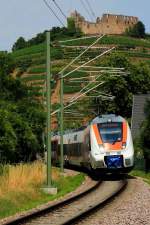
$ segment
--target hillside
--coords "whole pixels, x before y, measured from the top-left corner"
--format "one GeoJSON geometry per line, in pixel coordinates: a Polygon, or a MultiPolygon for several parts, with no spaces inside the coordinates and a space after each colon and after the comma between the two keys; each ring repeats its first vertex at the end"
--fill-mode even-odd
{"type": "MultiPolygon", "coordinates": [[[[37,97],[39,99],[44,101],[45,90],[46,58],[46,46],[44,43],[38,45],[27,48],[22,49],[11,53],[15,60],[17,65],[13,75],[19,78],[30,87],[30,94],[37,97]]],[[[131,62],[136,63],[146,61],[150,65],[150,39],[139,39],[131,38],[123,36],[106,36],[97,43],[95,47],[90,50],[78,61],[73,65],[75,66],[79,65],[83,62],[98,55],[106,49],[114,46],[117,48],[110,54],[123,54],[130,59],[131,62]]],[[[88,45],[97,39],[93,38],[91,39],[81,40],[68,42],[62,41],[58,46],[58,43],[52,44],[55,45],[51,47],[51,63],[52,67],[51,70],[53,78],[52,83],[52,98],[53,110],[59,107],[59,80],[57,79],[57,75],[62,68],[66,65],[84,49],[88,45]]],[[[79,72],[79,71],[71,74],[68,78],[73,80],[65,79],[64,88],[64,100],[65,104],[70,101],[73,95],[80,91],[81,88],[91,79],[88,72],[79,72]],[[73,78],[79,78],[84,76],[84,83],[76,80],[76,83],[73,78]]],[[[83,117],[85,117],[90,113],[84,108],[89,109],[91,104],[89,99],[83,98],[84,106],[82,111],[82,101],[72,108],[73,110],[77,110],[79,106],[81,112],[84,113],[84,116],[75,116],[75,118],[66,116],[66,121],[76,120],[76,117],[78,122],[83,121],[83,117]]],[[[107,56],[100,61],[100,59],[93,63],[93,65],[101,65],[107,56]]],[[[54,123],[56,120],[56,116],[53,121],[54,123]]],[[[69,71],[73,68],[69,68],[68,72],[69,71]]]]}

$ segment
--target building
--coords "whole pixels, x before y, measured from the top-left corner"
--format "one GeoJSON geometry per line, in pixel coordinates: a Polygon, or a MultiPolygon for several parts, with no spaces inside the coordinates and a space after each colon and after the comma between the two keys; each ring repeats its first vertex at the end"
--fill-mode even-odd
{"type": "Polygon", "coordinates": [[[76,28],[80,28],[83,33],[87,35],[102,34],[112,34],[110,35],[117,34],[123,34],[129,27],[133,27],[139,21],[137,17],[120,15],[106,14],[102,14],[104,15],[100,18],[99,16],[96,20],[96,22],[92,22],[86,21],[84,17],[79,13],[76,10],[70,14],[70,17],[74,19],[76,28]]]}

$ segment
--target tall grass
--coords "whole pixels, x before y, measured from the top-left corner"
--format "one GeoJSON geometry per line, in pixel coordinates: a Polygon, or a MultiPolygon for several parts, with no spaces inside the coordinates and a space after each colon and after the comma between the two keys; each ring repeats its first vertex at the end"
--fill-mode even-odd
{"type": "Polygon", "coordinates": [[[0,178],[0,196],[1,198],[4,194],[15,191],[16,192],[22,192],[26,191],[28,192],[32,191],[33,186],[37,186],[40,185],[44,182],[45,178],[45,167],[43,164],[39,162],[36,162],[32,164],[22,164],[15,166],[10,166],[8,165],[4,166],[3,171],[3,173],[0,178]]]}
{"type": "Polygon", "coordinates": [[[53,185],[58,187],[58,194],[53,196],[48,194],[43,193],[40,188],[41,186],[45,185],[46,177],[46,165],[41,162],[35,162],[33,163],[16,165],[9,165],[1,166],[0,185],[0,218],[3,218],[7,216],[15,214],[15,213],[30,209],[64,195],[69,192],[72,191],[82,183],[84,179],[84,174],[79,174],[75,176],[71,177],[63,177],[60,172],[59,169],[55,168],[52,169],[52,175],[53,185]]]}

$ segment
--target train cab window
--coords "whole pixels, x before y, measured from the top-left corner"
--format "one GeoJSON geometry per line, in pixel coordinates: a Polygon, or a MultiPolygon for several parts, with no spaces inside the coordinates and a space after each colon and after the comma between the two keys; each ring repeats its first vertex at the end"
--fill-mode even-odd
{"type": "Polygon", "coordinates": [[[74,135],[74,141],[77,141],[77,135],[74,135]]]}
{"type": "Polygon", "coordinates": [[[106,123],[98,124],[99,131],[102,139],[103,143],[110,143],[115,144],[116,142],[120,142],[122,139],[122,123],[120,122],[115,122],[113,123],[106,123]]]}

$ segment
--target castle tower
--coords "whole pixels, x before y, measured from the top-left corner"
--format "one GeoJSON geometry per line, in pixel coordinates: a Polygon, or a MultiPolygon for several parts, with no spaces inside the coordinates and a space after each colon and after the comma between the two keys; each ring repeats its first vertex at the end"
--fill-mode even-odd
{"type": "Polygon", "coordinates": [[[129,27],[133,27],[138,21],[138,17],[120,15],[108,14],[103,14],[101,18],[99,16],[97,19],[95,23],[87,21],[85,19],[82,15],[75,10],[70,15],[70,17],[74,19],[76,27],[81,29],[82,32],[87,35],[92,35],[101,33],[102,34],[123,34],[129,27]]]}

